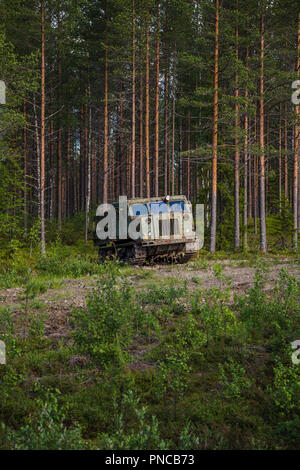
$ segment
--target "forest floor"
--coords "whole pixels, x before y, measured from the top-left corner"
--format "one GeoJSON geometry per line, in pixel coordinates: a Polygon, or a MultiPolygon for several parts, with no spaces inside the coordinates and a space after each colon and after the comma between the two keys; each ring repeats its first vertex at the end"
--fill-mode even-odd
{"type": "Polygon", "coordinates": [[[262,255],[258,253],[204,254],[184,265],[123,266],[110,262],[99,266],[95,250],[86,251],[59,245],[48,251],[47,259],[38,259],[36,263],[19,254],[19,265],[30,268],[28,274],[11,270],[2,275],[0,293],[0,339],[5,342],[7,359],[5,366],[0,367],[0,426],[0,449],[175,449],[298,449],[300,422],[300,369],[291,360],[291,343],[300,337],[300,267],[299,256],[287,253],[262,255]]]}
{"type": "MultiPolygon", "coordinates": [[[[196,259],[185,264],[144,266],[140,267],[126,266],[120,269],[127,275],[127,279],[134,288],[139,290],[157,285],[162,287],[170,285],[185,287],[189,290],[208,289],[215,287],[223,287],[215,274],[214,269],[215,264],[222,266],[223,277],[230,283],[230,301],[232,301],[235,294],[253,287],[257,261],[244,259],[226,259],[221,261],[196,259]]],[[[60,279],[54,288],[49,288],[46,292],[38,294],[29,306],[33,309],[43,310],[47,317],[45,334],[56,338],[64,337],[68,330],[68,316],[74,308],[86,308],[86,299],[95,287],[98,279],[98,275],[89,275],[75,279],[69,278],[60,279]]],[[[264,262],[268,268],[267,281],[264,287],[265,292],[272,291],[274,284],[279,278],[279,274],[282,269],[286,270],[290,276],[300,279],[300,267],[297,259],[286,257],[268,257],[264,262]]],[[[0,290],[0,307],[8,307],[14,318],[24,311],[24,289],[19,287],[0,290]]]]}

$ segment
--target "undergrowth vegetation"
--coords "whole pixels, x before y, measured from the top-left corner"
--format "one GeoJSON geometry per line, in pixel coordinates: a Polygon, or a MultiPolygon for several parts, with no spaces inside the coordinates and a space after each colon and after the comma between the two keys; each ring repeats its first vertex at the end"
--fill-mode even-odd
{"type": "Polygon", "coordinates": [[[64,245],[59,237],[55,242],[48,246],[47,253],[47,257],[41,256],[39,247],[37,246],[31,251],[27,248],[20,246],[18,242],[11,243],[7,248],[0,251],[0,288],[8,288],[20,286],[24,286],[29,278],[33,276],[42,280],[50,280],[70,277],[71,278],[77,278],[88,275],[99,274],[102,270],[102,266],[97,263],[97,255],[91,244],[86,245],[79,242],[73,246],[64,245]]]}
{"type": "Polygon", "coordinates": [[[0,339],[6,343],[7,364],[0,367],[0,449],[290,449],[297,449],[300,443],[300,366],[292,362],[291,343],[300,338],[300,282],[281,269],[279,281],[267,289],[268,263],[263,261],[257,266],[254,285],[245,292],[233,293],[231,282],[224,274],[221,262],[215,262],[213,268],[216,282],[213,288],[203,290],[196,282],[190,287],[183,281],[164,284],[145,275],[145,285],[138,285],[129,268],[109,262],[99,267],[87,253],[75,258],[70,251],[63,261],[58,242],[46,260],[36,259],[31,271],[25,273],[20,301],[20,314],[15,316],[8,306],[0,308],[0,339]],[[68,274],[75,277],[85,274],[95,274],[94,288],[87,296],[86,306],[74,308],[68,315],[67,327],[64,336],[48,335],[45,327],[49,319],[42,305],[35,309],[32,302],[56,280],[68,274]]]}

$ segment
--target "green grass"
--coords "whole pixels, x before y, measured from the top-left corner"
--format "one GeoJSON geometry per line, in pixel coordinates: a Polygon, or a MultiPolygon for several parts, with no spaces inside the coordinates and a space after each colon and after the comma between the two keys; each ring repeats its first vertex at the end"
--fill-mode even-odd
{"type": "Polygon", "coordinates": [[[155,277],[148,278],[147,270],[138,272],[139,281],[143,281],[138,290],[132,281],[133,271],[108,263],[101,268],[94,291],[87,298],[87,307],[75,310],[70,316],[64,337],[48,336],[45,326],[50,319],[39,296],[50,286],[38,277],[27,284],[27,295],[31,297],[25,308],[26,298],[20,301],[22,317],[18,317],[10,306],[0,309],[0,338],[6,342],[8,362],[6,366],[0,366],[0,449],[63,449],[67,448],[114,449],[299,449],[300,403],[300,366],[292,364],[290,342],[300,338],[300,283],[283,270],[271,293],[265,294],[264,287],[268,274],[267,262],[257,267],[254,287],[232,299],[230,282],[223,273],[221,263],[214,263],[214,270],[219,286],[203,291],[194,277],[194,289],[188,292],[185,283],[162,283],[155,277]]]}

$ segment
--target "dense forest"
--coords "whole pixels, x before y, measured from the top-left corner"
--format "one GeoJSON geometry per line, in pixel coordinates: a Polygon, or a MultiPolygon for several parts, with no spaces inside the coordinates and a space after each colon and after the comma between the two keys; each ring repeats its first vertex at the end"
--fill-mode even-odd
{"type": "MultiPolygon", "coordinates": [[[[107,455],[109,450],[181,450],[197,459],[194,450],[300,450],[300,269],[298,235],[300,224],[299,114],[300,110],[300,14],[297,2],[269,0],[0,0],[0,450],[105,450],[107,455]],[[175,210],[173,216],[174,239],[164,240],[165,258],[136,258],[132,238],[119,259],[114,236],[107,245],[112,256],[98,254],[92,238],[99,204],[115,202],[124,195],[135,205],[142,198],[188,205],[191,212],[204,205],[205,236],[202,250],[195,239],[184,241],[185,258],[175,258],[175,210]]],[[[159,251],[152,238],[145,250],[159,251]]],[[[149,234],[152,212],[145,212],[149,234]]]]}
{"type": "Polygon", "coordinates": [[[299,14],[295,5],[282,1],[246,1],[242,2],[177,0],[173,1],[105,0],[47,0],[43,2],[1,1],[1,51],[0,74],[7,87],[7,105],[1,107],[1,239],[25,239],[38,217],[41,222],[42,248],[44,252],[48,220],[61,229],[63,223],[79,213],[86,213],[86,219],[99,203],[115,201],[120,194],[133,198],[185,193],[193,202],[204,203],[206,208],[207,241],[210,240],[210,250],[247,247],[247,230],[260,235],[259,249],[267,251],[267,236],[285,232],[278,245],[296,247],[300,213],[298,209],[300,196],[298,175],[299,109],[296,81],[299,77],[299,14]]]}

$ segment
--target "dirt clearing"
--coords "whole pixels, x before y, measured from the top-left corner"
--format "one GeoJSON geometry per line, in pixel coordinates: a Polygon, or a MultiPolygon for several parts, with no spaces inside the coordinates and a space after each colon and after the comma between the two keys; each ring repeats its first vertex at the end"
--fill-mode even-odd
{"type": "MultiPolygon", "coordinates": [[[[233,260],[227,259],[220,261],[195,260],[183,265],[161,265],[124,268],[126,276],[137,289],[145,288],[154,283],[163,286],[174,284],[179,286],[186,282],[187,288],[192,290],[197,289],[207,289],[215,286],[220,288],[220,282],[215,275],[214,268],[215,264],[221,265],[225,279],[231,281],[232,293],[249,289],[253,284],[256,267],[247,265],[248,260],[233,260]]],[[[97,276],[87,276],[79,279],[63,279],[59,288],[50,288],[45,293],[37,295],[34,300],[30,302],[29,307],[30,311],[43,311],[46,315],[46,335],[58,338],[66,335],[69,313],[75,308],[83,308],[86,304],[86,297],[97,285],[97,276]]],[[[275,281],[279,279],[280,270],[284,269],[292,276],[300,279],[300,263],[294,259],[273,260],[269,258],[267,262],[268,275],[265,290],[272,290],[275,281]]],[[[8,307],[13,316],[17,316],[24,311],[24,297],[23,288],[16,288],[0,290],[0,307],[8,307]]]]}

